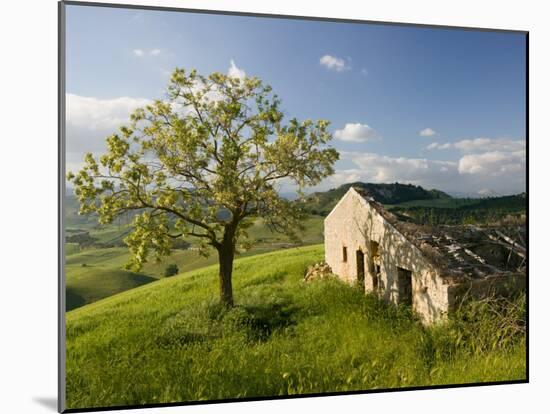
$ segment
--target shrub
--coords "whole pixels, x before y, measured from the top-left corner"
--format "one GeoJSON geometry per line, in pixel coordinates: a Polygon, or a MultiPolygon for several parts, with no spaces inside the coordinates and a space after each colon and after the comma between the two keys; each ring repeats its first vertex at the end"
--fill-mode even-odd
{"type": "Polygon", "coordinates": [[[514,298],[493,297],[477,300],[470,298],[461,303],[457,310],[450,315],[448,323],[427,328],[423,341],[423,355],[429,359],[434,358],[444,360],[448,360],[460,353],[468,355],[483,355],[492,351],[510,349],[515,345],[526,340],[526,294],[522,293],[514,298]]]}
{"type": "Polygon", "coordinates": [[[188,249],[191,247],[191,243],[190,243],[187,241],[181,239],[177,239],[172,241],[172,247],[175,249],[187,250],[188,249]]]}
{"type": "Polygon", "coordinates": [[[179,269],[177,265],[175,264],[171,264],[167,266],[164,271],[164,275],[165,277],[169,277],[177,274],[178,272],[179,274],[179,269]]]}
{"type": "Polygon", "coordinates": [[[457,342],[461,342],[474,353],[480,353],[498,349],[504,349],[513,344],[525,339],[526,329],[526,295],[523,293],[512,299],[501,297],[491,297],[480,300],[467,301],[460,306],[451,321],[451,325],[458,334],[456,338],[457,342]]]}

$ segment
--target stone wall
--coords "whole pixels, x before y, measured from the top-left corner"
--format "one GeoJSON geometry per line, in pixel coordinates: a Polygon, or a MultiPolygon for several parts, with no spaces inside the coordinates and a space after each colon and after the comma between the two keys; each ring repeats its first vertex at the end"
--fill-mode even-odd
{"type": "Polygon", "coordinates": [[[444,317],[448,311],[448,287],[419,250],[412,244],[377,212],[361,195],[351,188],[326,218],[324,223],[325,251],[325,259],[335,274],[345,281],[352,284],[357,283],[357,268],[356,251],[360,250],[364,254],[365,284],[366,292],[373,291],[373,267],[372,242],[378,243],[380,274],[378,294],[387,301],[399,303],[400,291],[398,281],[398,267],[412,272],[412,307],[422,318],[425,323],[432,323],[444,317]],[[344,262],[344,246],[347,251],[347,260],[344,262]]]}

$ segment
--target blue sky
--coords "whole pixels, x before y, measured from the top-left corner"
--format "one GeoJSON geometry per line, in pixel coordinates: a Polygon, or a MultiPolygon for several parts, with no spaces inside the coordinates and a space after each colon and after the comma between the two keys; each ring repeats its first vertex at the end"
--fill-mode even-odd
{"type": "Polygon", "coordinates": [[[244,17],[75,6],[67,7],[67,166],[77,166],[84,151],[100,152],[106,135],[124,120],[130,110],[150,100],[162,97],[170,72],[174,67],[195,68],[201,73],[228,72],[231,65],[250,76],[257,76],[272,86],[283,102],[283,110],[291,117],[330,120],[335,139],[332,144],[341,154],[336,173],[317,188],[323,189],[358,180],[376,182],[409,182],[454,193],[485,194],[507,194],[525,191],[525,37],[521,34],[395,26],[244,17]]]}

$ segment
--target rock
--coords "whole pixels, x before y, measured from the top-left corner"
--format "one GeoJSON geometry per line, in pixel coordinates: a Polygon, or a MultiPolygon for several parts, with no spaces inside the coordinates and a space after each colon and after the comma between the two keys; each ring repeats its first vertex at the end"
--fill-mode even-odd
{"type": "Polygon", "coordinates": [[[329,265],[325,262],[321,262],[307,267],[304,277],[304,281],[308,282],[307,281],[315,279],[320,279],[328,277],[332,275],[332,270],[329,265]]]}

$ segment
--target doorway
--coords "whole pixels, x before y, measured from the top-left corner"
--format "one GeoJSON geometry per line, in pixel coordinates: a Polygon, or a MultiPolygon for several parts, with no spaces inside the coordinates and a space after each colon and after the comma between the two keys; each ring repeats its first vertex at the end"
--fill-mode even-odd
{"type": "Polygon", "coordinates": [[[374,293],[378,293],[381,284],[380,277],[380,262],[381,264],[379,249],[379,243],[372,241],[370,243],[370,251],[371,259],[369,262],[369,272],[372,279],[372,289],[374,293]]]}
{"type": "Polygon", "coordinates": [[[357,281],[359,286],[364,290],[365,288],[365,271],[364,258],[364,254],[361,250],[357,250],[356,253],[357,276],[357,281]]]}
{"type": "Polygon", "coordinates": [[[412,272],[406,269],[401,268],[397,267],[398,275],[398,289],[399,295],[398,300],[399,304],[412,305],[412,272]]]}

